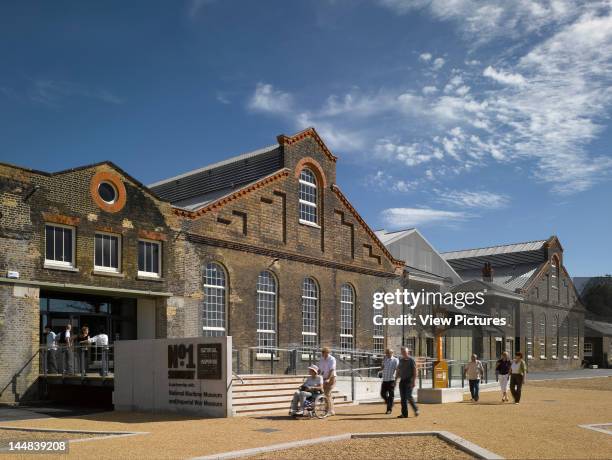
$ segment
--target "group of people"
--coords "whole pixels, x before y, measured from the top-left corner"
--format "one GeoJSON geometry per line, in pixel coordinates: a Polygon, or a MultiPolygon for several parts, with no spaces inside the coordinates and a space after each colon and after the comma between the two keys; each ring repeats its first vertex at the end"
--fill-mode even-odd
{"type": "Polygon", "coordinates": [[[395,357],[392,349],[385,349],[385,356],[381,370],[382,381],[381,388],[381,396],[386,404],[386,413],[391,415],[395,397],[395,388],[399,381],[399,386],[401,405],[401,413],[398,418],[408,418],[408,404],[414,412],[415,416],[419,416],[419,411],[413,397],[413,392],[415,385],[417,373],[416,362],[412,357],[408,348],[403,346],[401,350],[400,358],[395,357]]]}
{"type": "MultiPolygon", "coordinates": [[[[502,394],[502,402],[508,402],[508,384],[515,404],[520,404],[522,386],[526,380],[527,368],[521,352],[517,352],[513,360],[511,360],[508,353],[504,351],[496,364],[495,370],[502,394]]],[[[468,380],[471,397],[471,401],[478,402],[479,398],[479,387],[480,381],[484,376],[484,367],[478,359],[477,355],[472,354],[470,362],[464,367],[464,375],[468,380]]]]}
{"type": "MultiPolygon", "coordinates": [[[[102,348],[102,358],[103,365],[101,371],[103,375],[107,374],[104,368],[106,365],[106,348],[109,343],[108,337],[103,328],[99,329],[98,334],[92,337],[90,335],[88,326],[83,326],[78,334],[74,334],[72,330],[72,326],[69,322],[65,327],[63,331],[57,334],[51,329],[50,325],[45,325],[46,361],[46,371],[50,374],[60,373],[66,375],[74,374],[75,346],[85,347],[91,344],[102,348]]],[[[83,348],[81,353],[76,353],[77,365],[81,368],[86,364],[81,361],[87,358],[88,348],[83,348]]]]}
{"type": "Polygon", "coordinates": [[[325,394],[328,402],[328,415],[335,415],[333,399],[332,393],[336,383],[336,360],[330,353],[329,348],[325,347],[321,351],[321,357],[317,365],[310,365],[308,368],[309,375],[301,386],[294,394],[289,413],[290,416],[303,415],[306,400],[321,392],[325,394]]]}

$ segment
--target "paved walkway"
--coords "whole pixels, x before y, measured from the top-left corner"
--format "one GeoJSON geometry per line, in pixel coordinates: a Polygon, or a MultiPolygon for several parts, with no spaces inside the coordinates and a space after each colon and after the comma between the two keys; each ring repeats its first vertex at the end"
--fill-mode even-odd
{"type": "MultiPolygon", "coordinates": [[[[612,435],[583,428],[578,425],[611,423],[612,419],[612,378],[578,380],[530,381],[525,385],[521,405],[501,404],[498,391],[484,392],[478,404],[468,402],[440,405],[421,405],[421,414],[418,418],[398,419],[398,404],[391,415],[385,415],[383,404],[339,407],[337,415],[323,420],[293,420],[283,414],[253,417],[237,417],[225,419],[197,419],[169,415],[134,413],[106,412],[70,417],[51,417],[3,422],[2,425],[42,428],[148,432],[138,436],[82,442],[71,445],[69,458],[149,458],[153,459],[188,458],[234,450],[350,432],[411,431],[445,430],[507,458],[612,458],[612,435]]],[[[365,451],[363,458],[370,458],[365,451]]]]}

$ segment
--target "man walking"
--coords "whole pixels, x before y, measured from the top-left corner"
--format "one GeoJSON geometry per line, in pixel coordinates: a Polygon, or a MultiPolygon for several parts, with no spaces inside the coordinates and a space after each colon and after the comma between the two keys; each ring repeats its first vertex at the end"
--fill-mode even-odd
{"type": "Polygon", "coordinates": [[[417,417],[419,415],[419,411],[416,405],[412,394],[415,385],[416,375],[416,364],[414,360],[410,355],[407,347],[401,346],[401,357],[397,366],[396,375],[399,380],[399,385],[401,400],[401,414],[398,418],[408,418],[408,403],[409,403],[417,417]]]}
{"type": "Polygon", "coordinates": [[[382,373],[381,396],[386,404],[386,414],[391,414],[394,402],[395,393],[394,392],[396,380],[395,379],[396,370],[399,363],[398,358],[394,356],[392,349],[386,349],[382,369],[382,373]]]}
{"type": "Polygon", "coordinates": [[[46,335],[46,360],[45,362],[46,366],[44,369],[47,374],[54,374],[58,372],[56,358],[57,346],[56,342],[57,336],[52,330],[50,326],[46,325],[44,330],[46,335]]]}
{"type": "Polygon", "coordinates": [[[320,373],[323,378],[323,389],[328,401],[328,415],[335,415],[332,391],[334,389],[336,381],[336,360],[330,353],[329,348],[325,347],[321,349],[321,357],[318,366],[320,373]]]}
{"type": "Polygon", "coordinates": [[[65,330],[60,333],[58,338],[58,342],[60,346],[60,350],[62,359],[62,374],[67,375],[73,375],[73,355],[72,351],[73,339],[71,333],[71,324],[69,323],[65,325],[65,330]]]}
{"type": "Polygon", "coordinates": [[[470,392],[472,401],[478,402],[479,398],[479,386],[480,380],[484,375],[484,369],[482,363],[477,358],[476,354],[471,354],[471,360],[466,366],[464,370],[464,375],[468,377],[470,392]]]}

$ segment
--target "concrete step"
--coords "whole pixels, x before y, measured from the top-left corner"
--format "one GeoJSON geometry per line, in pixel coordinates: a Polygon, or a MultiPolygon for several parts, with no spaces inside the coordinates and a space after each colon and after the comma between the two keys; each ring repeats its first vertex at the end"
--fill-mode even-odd
{"type": "MultiPolygon", "coordinates": [[[[275,403],[281,404],[287,408],[293,397],[292,395],[290,396],[271,396],[259,398],[245,398],[233,400],[233,407],[252,406],[260,406],[275,403]]],[[[346,396],[337,394],[333,396],[335,402],[342,402],[347,400],[346,396]]]]}
{"type": "Polygon", "coordinates": [[[234,378],[232,382],[234,386],[235,385],[245,385],[268,384],[280,384],[297,383],[298,385],[306,379],[306,376],[270,376],[264,377],[244,376],[242,380],[234,378]]]}
{"type": "MultiPolygon", "coordinates": [[[[297,389],[297,387],[294,387],[286,389],[272,389],[268,388],[262,389],[256,388],[249,390],[239,390],[233,389],[232,396],[235,400],[236,398],[253,397],[281,396],[292,396],[297,389]]],[[[333,394],[339,394],[338,390],[334,389],[333,394]]]]}
{"type": "MultiPolygon", "coordinates": [[[[250,415],[267,414],[275,412],[288,412],[290,404],[290,400],[289,402],[277,403],[271,403],[259,405],[254,405],[240,406],[234,407],[234,414],[239,416],[242,415],[250,415]]],[[[350,401],[343,401],[334,399],[334,406],[343,406],[350,405],[353,403],[350,401]]]]}

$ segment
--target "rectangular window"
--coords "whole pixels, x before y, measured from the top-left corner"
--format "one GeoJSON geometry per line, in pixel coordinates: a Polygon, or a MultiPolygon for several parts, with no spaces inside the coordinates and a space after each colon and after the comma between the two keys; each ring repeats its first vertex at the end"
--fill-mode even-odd
{"type": "Polygon", "coordinates": [[[119,236],[105,233],[95,233],[94,258],[94,269],[97,271],[105,271],[119,273],[120,271],[120,261],[121,257],[120,246],[120,240],[119,236]]]}
{"type": "Polygon", "coordinates": [[[145,277],[161,277],[161,243],[156,241],[144,240],[139,240],[138,255],[138,275],[145,277]]]}
{"type": "Polygon", "coordinates": [[[593,344],[590,342],[584,342],[584,347],[583,345],[584,352],[584,356],[587,357],[592,357],[593,351],[593,344]]]}
{"type": "Polygon", "coordinates": [[[75,240],[74,236],[75,228],[57,224],[47,224],[45,227],[45,266],[74,268],[74,250],[75,240]]]}

